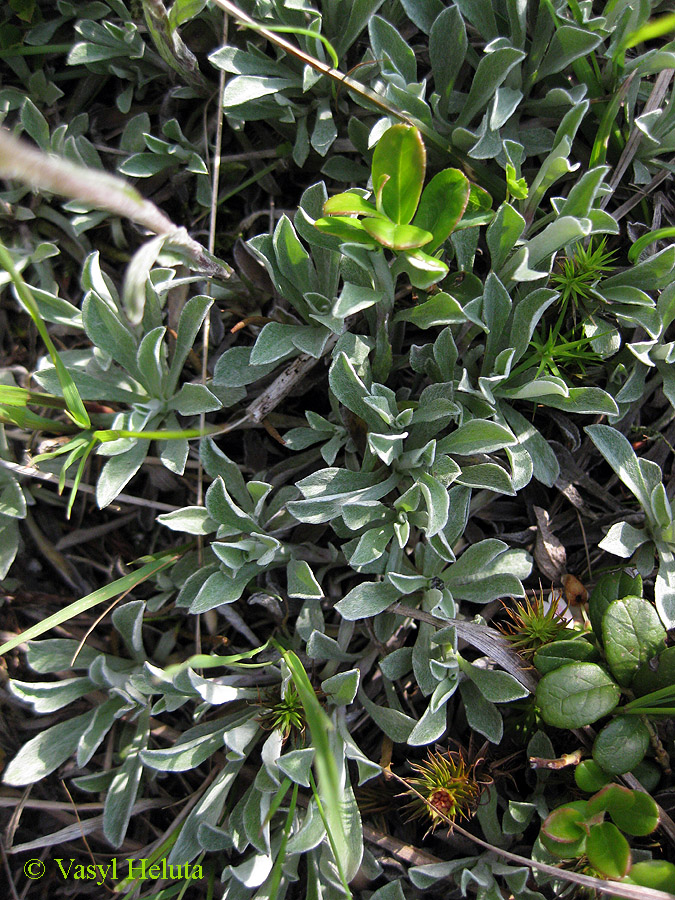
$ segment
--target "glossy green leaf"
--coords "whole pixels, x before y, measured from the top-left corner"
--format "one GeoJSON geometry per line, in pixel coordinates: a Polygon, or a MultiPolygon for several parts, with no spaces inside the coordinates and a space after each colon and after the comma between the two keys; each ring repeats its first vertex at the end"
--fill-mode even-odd
{"type": "Polygon", "coordinates": [[[640,666],[665,649],[666,632],[654,607],[647,601],[638,597],[625,597],[610,603],[602,618],[602,637],[606,657],[611,671],[619,683],[624,686],[629,685],[640,666]]]}
{"type": "Polygon", "coordinates": [[[624,774],[630,771],[642,761],[649,746],[650,739],[648,729],[637,716],[620,716],[611,720],[597,735],[593,745],[593,760],[607,772],[613,775],[624,774]]]}
{"type": "Polygon", "coordinates": [[[585,843],[585,853],[592,866],[599,872],[610,878],[618,879],[624,877],[631,868],[631,856],[629,844],[625,838],[614,824],[610,822],[604,822],[592,826],[585,843]]]}
{"type": "Polygon", "coordinates": [[[635,836],[645,836],[652,833],[658,827],[659,817],[659,808],[651,795],[643,791],[635,790],[632,805],[627,808],[619,804],[609,804],[608,813],[618,828],[627,834],[635,836]]]}
{"type": "Polygon", "coordinates": [[[381,190],[380,203],[382,211],[396,224],[407,224],[412,220],[420,198],[426,169],[426,151],[420,134],[417,128],[405,125],[394,125],[383,134],[374,151],[372,165],[372,178],[376,191],[381,190]]]}
{"type": "Polygon", "coordinates": [[[623,879],[623,883],[634,884],[661,891],[675,895],[675,865],[665,860],[650,860],[634,863],[630,870],[630,874],[623,879]]]}
{"type": "Polygon", "coordinates": [[[623,571],[617,571],[602,575],[591,592],[589,599],[589,617],[596,637],[602,639],[602,620],[605,612],[611,603],[620,598],[628,596],[640,596],[642,592],[642,579],[637,573],[634,577],[623,571]]]}
{"type": "Polygon", "coordinates": [[[432,237],[425,249],[431,253],[444,242],[452,232],[463,215],[469,200],[470,190],[469,181],[463,173],[456,169],[448,168],[436,174],[424,188],[413,222],[414,226],[431,233],[432,237]]]}
{"type": "Polygon", "coordinates": [[[317,219],[313,224],[317,229],[325,234],[331,235],[338,238],[344,242],[364,244],[366,246],[374,248],[378,246],[378,242],[366,232],[362,221],[350,216],[338,216],[334,215],[317,219]]]}
{"type": "Polygon", "coordinates": [[[594,759],[585,759],[576,766],[574,772],[576,784],[580,789],[589,793],[595,793],[603,787],[610,781],[610,777],[598,764],[594,759]]]}
{"type": "Polygon", "coordinates": [[[576,662],[561,667],[543,676],[537,685],[536,698],[544,721],[555,727],[568,729],[577,728],[590,724],[612,711],[618,703],[621,690],[598,664],[583,662],[576,662]]]}
{"type": "Polygon", "coordinates": [[[382,218],[382,214],[372,204],[367,201],[359,194],[351,192],[347,192],[334,195],[325,202],[323,209],[324,215],[329,216],[337,215],[342,216],[357,214],[369,217],[382,218]]]}
{"type": "Polygon", "coordinates": [[[665,688],[675,684],[675,646],[669,646],[657,656],[642,664],[634,676],[631,686],[633,693],[638,696],[665,688]]]}
{"type": "Polygon", "coordinates": [[[544,821],[542,828],[544,834],[553,841],[564,844],[573,844],[584,836],[584,827],[586,807],[585,803],[565,804],[551,812],[544,821]]]}
{"type": "Polygon", "coordinates": [[[410,250],[425,246],[431,241],[432,236],[430,232],[412,225],[398,224],[383,218],[379,219],[368,219],[363,222],[363,229],[379,243],[390,249],[399,250],[410,250]]]}
{"type": "Polygon", "coordinates": [[[592,644],[585,640],[573,640],[557,640],[543,646],[535,653],[534,662],[538,671],[545,674],[573,661],[591,661],[599,659],[598,654],[592,644]]]}

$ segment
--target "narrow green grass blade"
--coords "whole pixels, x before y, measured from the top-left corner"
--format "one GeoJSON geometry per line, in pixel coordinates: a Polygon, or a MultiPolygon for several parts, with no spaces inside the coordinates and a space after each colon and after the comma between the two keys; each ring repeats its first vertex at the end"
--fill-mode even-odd
{"type": "Polygon", "coordinates": [[[286,850],[297,802],[298,784],[293,784],[293,791],[282,835],[282,839],[277,854],[272,872],[270,877],[268,898],[271,900],[276,900],[281,880],[283,864],[286,850]]]}
{"type": "Polygon", "coordinates": [[[316,782],[310,770],[309,776],[311,785],[318,810],[326,831],[331,849],[336,862],[340,878],[347,897],[351,900],[352,896],[340,861],[340,852],[336,843],[333,831],[322,803],[316,782]]]}
{"type": "Polygon", "coordinates": [[[628,36],[622,44],[622,50],[631,49],[641,43],[653,40],[671,32],[675,31],[675,13],[669,13],[658,18],[651,20],[628,36]]]}
{"type": "Polygon", "coordinates": [[[164,440],[193,439],[216,433],[220,430],[218,426],[213,426],[202,429],[195,429],[155,431],[144,431],[138,432],[119,429],[98,430],[93,433],[93,437],[102,443],[110,442],[123,438],[134,438],[152,440],[164,440]]]}
{"type": "MultiPolygon", "coordinates": [[[[287,33],[309,37],[318,40],[323,44],[327,51],[335,68],[339,68],[339,60],[336,52],[332,44],[325,36],[310,29],[306,28],[290,26],[277,26],[265,25],[260,27],[275,33],[287,33]]],[[[251,29],[256,30],[256,25],[248,25],[251,29]]]]}
{"type": "Polygon", "coordinates": [[[74,424],[55,421],[46,417],[40,416],[28,409],[13,405],[5,406],[0,406],[0,422],[16,425],[24,431],[47,431],[58,434],[71,434],[79,429],[74,424]]]}
{"type": "MultiPolygon", "coordinates": [[[[66,513],[67,519],[70,519],[71,514],[78,488],[83,476],[85,466],[91,452],[95,446],[95,441],[91,440],[88,444],[83,453],[74,479],[70,494],[66,513]]],[[[64,464],[64,484],[65,482],[65,472],[67,467],[64,464]]]]}
{"type": "Polygon", "coordinates": [[[146,564],[136,571],[120,578],[78,600],[14,637],[0,646],[0,656],[22,643],[40,636],[53,628],[86,611],[121,594],[128,593],[150,577],[171,565],[180,558],[181,552],[172,551],[168,553],[158,555],[157,558],[146,564]]]}
{"type": "Polygon", "coordinates": [[[24,407],[31,403],[45,407],[63,409],[65,406],[65,401],[61,398],[50,394],[32,391],[17,386],[7,385],[0,385],[0,403],[6,405],[24,407]]]}
{"type": "Polygon", "coordinates": [[[272,665],[272,661],[259,663],[245,663],[240,661],[249,659],[265,650],[269,645],[269,640],[259,647],[236,654],[217,656],[202,654],[195,654],[183,662],[170,665],[164,668],[167,674],[173,675],[187,668],[202,669],[230,666],[267,667],[272,665]]]}
{"type": "Polygon", "coordinates": [[[332,844],[341,879],[346,886],[346,882],[341,861],[342,857],[341,849],[348,845],[340,812],[342,805],[341,789],[336,761],[331,751],[328,735],[334,729],[334,725],[321,706],[305,670],[296,654],[281,647],[276,641],[272,640],[287,665],[303,706],[312,737],[312,742],[315,749],[315,762],[322,793],[325,801],[326,827],[332,844]]]}
{"type": "Polygon", "coordinates": [[[271,803],[263,824],[269,823],[283,802],[292,784],[291,780],[287,776],[282,782],[271,803]]]}
{"type": "Polygon", "coordinates": [[[616,120],[633,77],[629,76],[623,83],[606,106],[598,128],[588,164],[589,169],[605,164],[610,138],[616,129],[616,120]]]}
{"type": "Polygon", "coordinates": [[[642,236],[635,241],[628,252],[628,258],[631,263],[635,263],[644,249],[648,246],[660,240],[671,238],[675,238],[675,227],[669,226],[651,232],[642,236]]]}

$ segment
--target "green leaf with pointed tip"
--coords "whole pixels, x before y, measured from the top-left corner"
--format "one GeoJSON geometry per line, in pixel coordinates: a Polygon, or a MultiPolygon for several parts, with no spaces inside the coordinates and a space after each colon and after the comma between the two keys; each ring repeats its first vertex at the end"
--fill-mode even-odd
{"type": "Polygon", "coordinates": [[[368,217],[383,218],[382,214],[372,204],[367,201],[359,194],[347,192],[331,196],[324,205],[323,210],[325,216],[359,214],[368,217]]]}
{"type": "Polygon", "coordinates": [[[461,111],[456,121],[456,126],[467,126],[476,114],[482,110],[494,96],[496,89],[504,82],[512,68],[525,58],[526,53],[511,46],[504,46],[485,54],[481,57],[473,79],[470,91],[462,106],[461,111]]]}
{"type": "Polygon", "coordinates": [[[382,245],[390,249],[399,250],[411,250],[427,245],[432,238],[432,234],[428,231],[416,227],[412,225],[398,224],[383,218],[381,219],[369,219],[363,222],[363,229],[382,245]]]}
{"type": "Polygon", "coordinates": [[[432,252],[443,243],[454,230],[461,218],[468,204],[470,192],[469,182],[465,175],[457,169],[447,168],[433,177],[423,190],[413,225],[432,233],[432,240],[426,247],[427,252],[432,252]]]}
{"type": "Polygon", "coordinates": [[[24,745],[6,767],[3,776],[4,783],[13,786],[22,786],[35,783],[51,773],[75,752],[81,736],[86,730],[95,715],[95,710],[91,710],[83,714],[66,720],[41,731],[24,745]]]}
{"type": "Polygon", "coordinates": [[[162,514],[157,517],[157,521],[175,531],[181,531],[187,533],[204,535],[217,530],[217,523],[211,519],[205,507],[189,506],[167,513],[162,514]]]}
{"type": "Polygon", "coordinates": [[[586,840],[585,853],[593,867],[599,872],[610,878],[621,878],[628,874],[631,864],[631,854],[628,842],[615,825],[610,822],[604,822],[592,826],[586,840]]]}
{"type": "Polygon", "coordinates": [[[439,291],[423,303],[395,314],[394,321],[408,321],[420,328],[425,329],[436,326],[451,324],[461,324],[465,322],[466,318],[461,306],[455,298],[443,291],[439,291]]]}
{"type": "Polygon", "coordinates": [[[517,443],[517,439],[509,429],[491,420],[479,419],[475,419],[465,422],[449,435],[441,439],[437,445],[437,454],[449,454],[470,455],[480,453],[489,453],[517,443]]]}
{"type": "Polygon", "coordinates": [[[335,606],[342,617],[349,621],[372,617],[382,612],[399,599],[400,593],[393,585],[382,582],[364,582],[354,588],[341,600],[335,606]]]}
{"type": "Polygon", "coordinates": [[[471,681],[465,681],[460,683],[459,687],[468,724],[471,728],[484,736],[492,743],[499,744],[503,736],[503,721],[498,709],[495,704],[485,698],[478,686],[471,681]]]}
{"type": "Polygon", "coordinates": [[[287,566],[287,586],[289,596],[293,598],[308,599],[319,599],[323,597],[323,592],[311,569],[306,561],[291,559],[287,566]]]}
{"type": "Polygon", "coordinates": [[[399,124],[391,127],[381,137],[374,151],[372,165],[372,180],[377,189],[381,189],[381,204],[383,212],[397,224],[408,224],[412,219],[420,199],[426,168],[426,150],[419,131],[416,127],[399,124]]]}
{"type": "Polygon", "coordinates": [[[314,222],[314,226],[323,233],[336,237],[345,242],[364,244],[364,245],[374,248],[378,246],[377,241],[373,238],[365,231],[363,223],[358,219],[348,216],[331,216],[318,219],[314,222]]]}
{"type": "Polygon", "coordinates": [[[620,479],[639,501],[645,511],[649,515],[651,492],[645,480],[644,474],[634,450],[627,438],[616,429],[606,425],[598,424],[586,426],[585,430],[597,448],[617,474],[620,479]]]}
{"type": "Polygon", "coordinates": [[[139,470],[145,460],[151,442],[147,440],[138,440],[128,450],[121,454],[112,457],[105,463],[98,480],[96,492],[97,504],[101,510],[110,504],[139,470]]]}
{"type": "Polygon", "coordinates": [[[426,531],[427,537],[431,537],[441,531],[447,523],[449,511],[449,498],[447,488],[438,480],[428,473],[423,472],[418,483],[427,507],[427,522],[426,531]]]}

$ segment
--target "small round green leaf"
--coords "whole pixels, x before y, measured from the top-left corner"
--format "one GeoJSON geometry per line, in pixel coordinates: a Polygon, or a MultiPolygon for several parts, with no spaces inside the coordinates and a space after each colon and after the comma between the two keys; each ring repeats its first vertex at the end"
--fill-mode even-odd
{"type": "Polygon", "coordinates": [[[625,597],[611,603],[607,608],[602,619],[602,638],[608,664],[613,674],[621,685],[625,686],[629,685],[640,666],[664,649],[666,632],[660,621],[657,611],[651,603],[639,597],[625,597]]]}
{"type": "Polygon", "coordinates": [[[610,822],[604,822],[592,826],[586,841],[585,853],[593,867],[600,873],[610,878],[620,879],[627,875],[631,867],[631,856],[630,847],[627,841],[616,826],[610,822]]]}
{"type": "Polygon", "coordinates": [[[636,792],[624,786],[614,783],[609,783],[587,801],[587,807],[589,815],[603,814],[609,811],[626,814],[633,807],[635,800],[636,792]]]}
{"type": "Polygon", "coordinates": [[[570,859],[575,858],[583,853],[585,843],[587,835],[583,826],[586,816],[584,802],[574,802],[558,808],[548,815],[542,825],[540,837],[542,842],[547,849],[556,856],[562,859],[570,859]]]}
{"type": "Polygon", "coordinates": [[[565,665],[543,676],[536,689],[536,699],[543,718],[546,723],[555,727],[571,729],[591,724],[611,712],[619,702],[620,689],[599,665],[592,663],[578,662],[565,665]]]}
{"type": "Polygon", "coordinates": [[[598,638],[602,639],[602,618],[610,603],[625,596],[639,596],[642,591],[642,581],[639,575],[634,578],[622,571],[607,573],[600,578],[590,594],[589,601],[589,616],[593,630],[598,638]]]}
{"type": "Polygon", "coordinates": [[[641,791],[633,791],[634,797],[633,804],[627,809],[618,804],[610,803],[608,809],[609,814],[612,820],[623,832],[635,836],[644,836],[652,833],[657,827],[659,820],[659,810],[657,804],[650,795],[641,791]]]}
{"type": "Polygon", "coordinates": [[[635,863],[632,867],[628,876],[623,879],[624,883],[640,885],[649,888],[675,894],[675,864],[662,860],[651,860],[635,863]]]}
{"type": "Polygon", "coordinates": [[[610,722],[598,733],[593,746],[593,760],[607,772],[613,775],[629,772],[642,761],[649,745],[649,733],[646,727],[639,717],[633,716],[616,717],[610,722]]]}
{"type": "Polygon", "coordinates": [[[585,640],[557,640],[543,646],[535,653],[534,660],[535,667],[544,675],[573,661],[590,661],[598,658],[597,652],[591,643],[585,640]]]}
{"type": "Polygon", "coordinates": [[[610,776],[593,760],[583,760],[575,769],[575,782],[580,789],[589,793],[595,793],[604,787],[610,780],[610,776]]]}
{"type": "Polygon", "coordinates": [[[645,759],[634,768],[631,773],[639,781],[643,788],[651,793],[655,791],[661,781],[662,771],[657,765],[650,760],[645,759]]]}

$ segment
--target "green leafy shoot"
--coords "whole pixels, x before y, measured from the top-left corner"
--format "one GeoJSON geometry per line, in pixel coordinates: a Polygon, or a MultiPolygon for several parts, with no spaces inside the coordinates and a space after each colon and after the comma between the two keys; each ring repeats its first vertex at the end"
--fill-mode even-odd
{"type": "Polygon", "coordinates": [[[527,598],[522,602],[516,600],[514,608],[502,603],[509,620],[499,627],[499,631],[510,643],[513,649],[526,657],[532,657],[538,649],[560,637],[568,627],[563,614],[559,612],[555,602],[551,602],[546,610],[543,590],[532,599],[527,598]]]}
{"type": "Polygon", "coordinates": [[[570,340],[560,335],[555,327],[550,329],[546,340],[534,335],[529,345],[532,349],[523,362],[511,372],[511,378],[533,368],[537,369],[533,377],[537,378],[544,372],[563,379],[565,374],[579,377],[586,375],[586,366],[601,362],[601,356],[592,348],[592,341],[601,336],[597,335],[592,338],[586,337],[570,340]]]}
{"type": "Polygon", "coordinates": [[[306,725],[305,711],[296,688],[293,684],[289,684],[283,695],[269,693],[260,703],[262,710],[259,720],[263,729],[279,731],[284,742],[292,735],[300,736],[304,733],[306,725]]]}
{"type": "Polygon", "coordinates": [[[586,249],[581,241],[576,244],[570,257],[563,258],[560,262],[560,271],[551,276],[551,284],[561,291],[560,306],[565,311],[571,306],[575,312],[583,304],[593,299],[593,290],[602,277],[613,270],[612,264],[616,253],[606,251],[606,238],[603,238],[595,248],[591,241],[586,249]]]}
{"type": "Polygon", "coordinates": [[[74,382],[63,363],[52,341],[34,298],[30,289],[14,265],[13,261],[5,245],[0,240],[0,264],[10,276],[22,304],[30,315],[46,347],[55,366],[67,408],[68,415],[72,418],[73,422],[83,428],[89,428],[91,423],[87,412],[74,382]]]}

